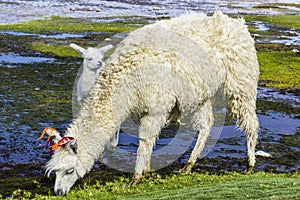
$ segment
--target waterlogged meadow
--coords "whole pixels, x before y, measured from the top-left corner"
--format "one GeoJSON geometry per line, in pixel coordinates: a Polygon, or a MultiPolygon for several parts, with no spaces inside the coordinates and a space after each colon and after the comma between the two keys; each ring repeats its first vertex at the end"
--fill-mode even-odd
{"type": "MultiPolygon", "coordinates": [[[[256,174],[248,175],[241,174],[246,167],[246,148],[243,133],[234,129],[233,122],[227,120],[220,136],[212,151],[198,161],[191,175],[178,175],[174,172],[183,166],[192,147],[176,161],[169,166],[144,177],[140,186],[126,187],[132,174],[115,171],[98,162],[90,174],[78,182],[68,195],[67,199],[87,198],[92,199],[181,199],[185,198],[198,199],[300,199],[300,178],[298,173],[300,168],[300,62],[300,40],[300,16],[287,14],[270,16],[262,15],[240,15],[232,13],[232,17],[244,17],[251,33],[255,39],[261,73],[259,83],[257,109],[260,125],[259,143],[257,149],[269,152],[273,158],[257,158],[256,174]]],[[[56,199],[53,192],[54,176],[48,178],[43,175],[43,167],[50,157],[44,141],[36,141],[44,127],[52,126],[62,133],[73,117],[72,108],[72,96],[74,83],[82,61],[81,56],[69,47],[70,42],[84,47],[101,45],[106,38],[111,38],[111,43],[116,44],[129,32],[146,24],[166,17],[162,15],[158,18],[133,16],[125,16],[113,18],[88,19],[52,16],[44,19],[26,21],[14,24],[0,24],[0,86],[0,103],[2,110],[0,118],[0,193],[2,198],[23,199],[56,199]]],[[[136,148],[137,143],[131,141],[125,131],[119,145],[130,150],[136,148]]],[[[267,4],[254,9],[283,9],[282,6],[300,7],[299,5],[267,4]]],[[[158,143],[162,146],[173,138],[171,133],[158,143]]]]}

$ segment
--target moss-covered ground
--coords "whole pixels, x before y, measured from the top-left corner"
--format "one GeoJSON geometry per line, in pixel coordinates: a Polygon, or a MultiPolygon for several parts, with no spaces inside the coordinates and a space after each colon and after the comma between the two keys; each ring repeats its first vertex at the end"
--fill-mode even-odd
{"type": "Polygon", "coordinates": [[[260,51],[257,53],[260,66],[260,85],[265,87],[286,88],[300,88],[300,56],[291,50],[281,50],[277,51],[272,50],[268,51],[260,51]]]}
{"type": "Polygon", "coordinates": [[[125,32],[133,30],[136,28],[136,24],[146,24],[142,21],[132,22],[125,22],[127,21],[119,22],[92,22],[88,20],[83,19],[69,18],[65,18],[57,16],[53,16],[51,17],[39,20],[34,20],[26,21],[16,24],[6,24],[0,25],[0,29],[5,30],[9,30],[17,32],[22,32],[40,34],[47,33],[45,34],[54,33],[75,33],[98,32],[108,32],[112,33],[121,32],[125,32]]]}

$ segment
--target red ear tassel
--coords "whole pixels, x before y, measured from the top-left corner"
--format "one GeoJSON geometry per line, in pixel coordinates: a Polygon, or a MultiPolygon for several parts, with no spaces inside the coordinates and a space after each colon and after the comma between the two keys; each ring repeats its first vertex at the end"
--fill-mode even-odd
{"type": "Polygon", "coordinates": [[[60,147],[64,148],[66,144],[70,143],[74,143],[78,140],[76,138],[69,136],[62,137],[62,139],[57,142],[59,143],[55,144],[54,143],[52,137],[53,136],[53,132],[56,131],[56,132],[58,131],[51,127],[46,127],[48,128],[44,128],[42,133],[38,140],[40,140],[44,137],[45,133],[49,130],[51,131],[47,140],[46,147],[48,148],[49,146],[50,150],[50,155],[52,155],[54,150],[55,150],[59,147],[60,147]]]}
{"type": "Polygon", "coordinates": [[[59,147],[60,147],[64,148],[66,144],[67,144],[71,142],[72,143],[77,141],[77,139],[73,137],[69,136],[66,136],[62,138],[58,143],[51,146],[50,147],[51,150],[53,151],[57,149],[59,147]]]}

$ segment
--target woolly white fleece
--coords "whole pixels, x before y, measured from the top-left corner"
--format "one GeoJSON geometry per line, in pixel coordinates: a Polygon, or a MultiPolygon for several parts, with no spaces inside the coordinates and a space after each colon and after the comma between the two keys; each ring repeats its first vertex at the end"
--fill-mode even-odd
{"type": "MultiPolygon", "coordinates": [[[[130,115],[134,116],[140,124],[139,137],[140,141],[133,184],[140,178],[143,172],[149,170],[149,164],[153,146],[162,126],[166,124],[170,118],[179,118],[187,113],[194,113],[192,122],[194,129],[200,132],[197,142],[184,171],[190,171],[201,151],[208,136],[213,121],[211,99],[219,88],[224,88],[224,93],[228,100],[228,109],[232,116],[237,119],[237,126],[244,130],[247,137],[248,159],[248,165],[249,169],[253,168],[255,161],[254,149],[256,144],[258,125],[257,117],[255,112],[256,104],[256,92],[259,70],[254,43],[242,19],[233,19],[217,11],[211,18],[201,14],[187,14],[168,20],[161,21],[141,28],[129,34],[127,38],[121,42],[102,69],[96,82],[66,134],[77,138],[78,149],[76,155],[71,154],[67,147],[58,151],[48,163],[48,171],[57,170],[65,170],[70,168],[70,162],[59,163],[63,160],[70,160],[74,163],[77,174],[81,177],[92,168],[94,162],[102,152],[105,145],[117,130],[121,123],[130,115]],[[65,158],[72,155],[71,159],[65,158]]],[[[68,180],[63,183],[55,183],[60,186],[68,184],[68,180]]]]}

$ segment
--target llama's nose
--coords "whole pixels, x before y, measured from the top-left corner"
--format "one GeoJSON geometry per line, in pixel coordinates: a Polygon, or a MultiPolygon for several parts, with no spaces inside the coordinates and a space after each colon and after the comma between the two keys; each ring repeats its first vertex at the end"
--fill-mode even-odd
{"type": "Polygon", "coordinates": [[[64,196],[65,194],[63,190],[59,189],[56,191],[55,190],[56,195],[60,196],[64,196]]]}

